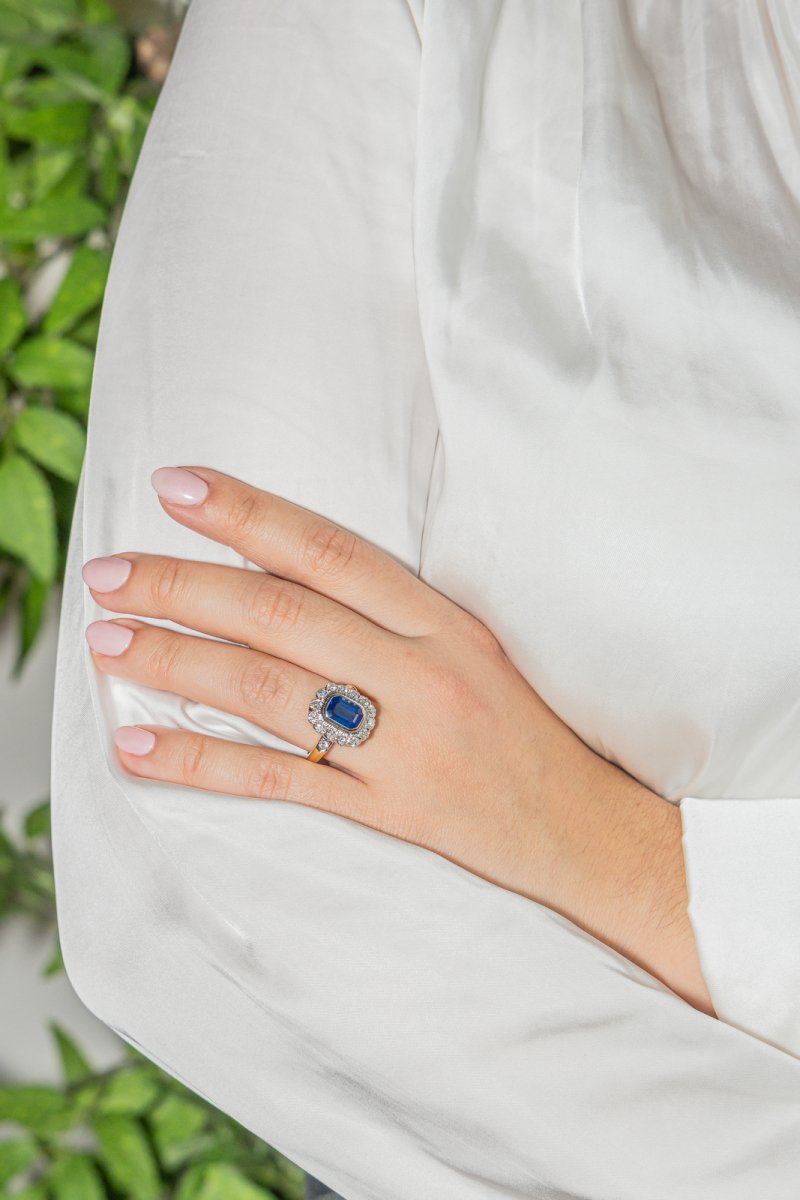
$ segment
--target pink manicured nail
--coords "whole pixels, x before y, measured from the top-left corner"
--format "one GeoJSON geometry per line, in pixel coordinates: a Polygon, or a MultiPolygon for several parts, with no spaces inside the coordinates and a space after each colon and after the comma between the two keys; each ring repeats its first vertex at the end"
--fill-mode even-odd
{"type": "Polygon", "coordinates": [[[154,471],[151,477],[152,485],[160,497],[173,504],[184,505],[197,505],[204,501],[209,491],[208,484],[198,476],[181,468],[165,467],[154,471]]]}
{"type": "Polygon", "coordinates": [[[86,639],[91,649],[101,654],[113,656],[122,654],[129,646],[134,635],[134,630],[110,621],[99,620],[88,625],[85,632],[86,639]]]}
{"type": "Polygon", "coordinates": [[[124,584],[130,575],[132,563],[122,558],[112,556],[91,559],[84,564],[82,571],[82,576],[85,583],[92,589],[99,592],[111,592],[124,584]]]}
{"type": "Polygon", "coordinates": [[[112,736],[116,746],[125,752],[135,755],[145,755],[153,749],[156,741],[156,735],[150,731],[134,726],[125,726],[118,728],[112,736]]]}

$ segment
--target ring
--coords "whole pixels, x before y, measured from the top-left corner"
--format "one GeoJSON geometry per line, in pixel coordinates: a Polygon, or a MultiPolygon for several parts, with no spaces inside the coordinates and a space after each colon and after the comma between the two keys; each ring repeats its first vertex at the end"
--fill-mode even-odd
{"type": "Polygon", "coordinates": [[[318,690],[309,705],[308,720],[320,736],[315,746],[306,756],[312,762],[318,762],[333,744],[357,746],[368,738],[375,725],[376,707],[370,698],[362,694],[352,685],[332,682],[328,682],[318,690]]]}

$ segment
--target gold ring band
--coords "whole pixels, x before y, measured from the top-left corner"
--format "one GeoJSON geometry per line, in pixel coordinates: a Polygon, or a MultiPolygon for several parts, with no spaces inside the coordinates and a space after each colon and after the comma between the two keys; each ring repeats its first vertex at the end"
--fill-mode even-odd
{"type": "Polygon", "coordinates": [[[321,737],[313,749],[306,756],[309,762],[318,762],[323,758],[329,749],[331,744],[327,738],[321,737]]]}

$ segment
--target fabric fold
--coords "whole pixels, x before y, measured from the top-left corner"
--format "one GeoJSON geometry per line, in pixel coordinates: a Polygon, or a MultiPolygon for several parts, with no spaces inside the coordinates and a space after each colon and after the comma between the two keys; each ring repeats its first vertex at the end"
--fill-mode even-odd
{"type": "Polygon", "coordinates": [[[688,910],[710,996],[719,1018],[800,1057],[800,801],[794,798],[752,799],[685,797],[680,800],[689,900],[688,910]]]}

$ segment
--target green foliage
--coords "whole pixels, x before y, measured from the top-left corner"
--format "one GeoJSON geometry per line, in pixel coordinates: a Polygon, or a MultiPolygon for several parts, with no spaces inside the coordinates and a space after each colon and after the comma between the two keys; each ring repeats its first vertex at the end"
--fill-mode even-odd
{"type": "Polygon", "coordinates": [[[22,914],[44,925],[55,925],[55,894],[49,828],[49,801],[45,801],[28,813],[23,830],[23,836],[19,844],[1,827],[4,810],[0,807],[0,920],[13,914],[22,914]]]}
{"type": "Polygon", "coordinates": [[[16,675],[40,633],[51,590],[62,580],[68,535],[85,445],[85,433],[100,312],[113,245],[128,187],[156,99],[157,88],[135,69],[132,41],[107,0],[0,0],[0,437],[0,619],[14,611],[19,629],[16,675]],[[29,299],[44,267],[54,258],[63,274],[44,314],[29,299]]]}
{"type": "Polygon", "coordinates": [[[302,1171],[230,1117],[197,1096],[126,1042],[121,1063],[108,1071],[96,1072],[69,1034],[54,1021],[49,1026],[61,1058],[63,1078],[61,1086],[19,1084],[0,1086],[0,1122],[9,1123],[12,1135],[0,1142],[0,1196],[40,1196],[45,1200],[104,1200],[108,1197],[147,1200],[302,1200],[304,1179],[302,1171]]]}
{"type": "MultiPolygon", "coordinates": [[[[121,1063],[106,1071],[97,1071],[72,1035],[54,1020],[49,1025],[61,1071],[61,1085],[19,1084],[0,1086],[0,1121],[9,1131],[0,1142],[0,1196],[41,1200],[303,1200],[304,1172],[258,1138],[157,1066],[129,1042],[123,1042],[121,1063]]],[[[55,925],[55,906],[50,842],[49,802],[44,801],[27,814],[21,847],[0,829],[0,920],[15,912],[55,925]]],[[[43,973],[48,976],[64,967],[57,950],[43,973]]]]}

